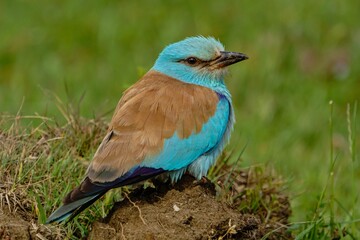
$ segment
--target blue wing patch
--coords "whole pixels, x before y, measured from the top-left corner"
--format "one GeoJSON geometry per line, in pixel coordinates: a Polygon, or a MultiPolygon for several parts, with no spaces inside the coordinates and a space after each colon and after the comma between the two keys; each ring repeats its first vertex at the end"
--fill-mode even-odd
{"type": "MultiPolygon", "coordinates": [[[[170,138],[165,141],[163,149],[158,155],[146,158],[140,166],[158,169],[161,168],[164,170],[171,171],[179,170],[181,175],[175,178],[179,178],[189,165],[203,155],[213,150],[223,138],[225,132],[227,128],[231,109],[229,101],[224,97],[220,97],[215,114],[204,124],[200,132],[195,134],[190,135],[190,137],[181,140],[176,133],[170,138]]],[[[207,171],[210,166],[208,166],[206,170],[207,171]]]]}

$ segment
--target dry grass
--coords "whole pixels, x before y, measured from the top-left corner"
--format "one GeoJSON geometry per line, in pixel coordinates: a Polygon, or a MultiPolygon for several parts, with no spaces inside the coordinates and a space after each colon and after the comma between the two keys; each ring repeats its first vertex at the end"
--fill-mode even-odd
{"type": "MultiPolygon", "coordinates": [[[[0,154],[1,159],[0,168],[0,207],[8,213],[18,216],[27,221],[32,222],[34,229],[42,229],[41,224],[45,222],[47,216],[60,204],[63,197],[82,177],[93,152],[101,141],[107,125],[101,120],[88,120],[74,117],[63,126],[59,126],[56,122],[47,118],[35,116],[12,116],[0,115],[0,141],[1,145],[0,154]],[[23,125],[23,121],[30,120],[42,120],[35,128],[29,128],[23,125]]],[[[52,231],[60,233],[61,238],[68,236],[79,230],[80,235],[86,234],[86,225],[84,221],[80,220],[73,224],[66,226],[58,226],[52,231]]],[[[92,211],[90,215],[97,215],[92,211]]],[[[88,216],[85,221],[92,218],[88,216]]]]}

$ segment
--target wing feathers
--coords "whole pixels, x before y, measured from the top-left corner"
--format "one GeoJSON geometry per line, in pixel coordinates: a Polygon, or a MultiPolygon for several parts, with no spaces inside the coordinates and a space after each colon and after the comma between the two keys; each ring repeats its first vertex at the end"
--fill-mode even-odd
{"type": "Polygon", "coordinates": [[[105,138],[95,155],[92,163],[89,168],[88,175],[92,181],[101,182],[107,182],[112,181],[121,176],[135,166],[139,165],[146,157],[150,157],[159,153],[163,148],[165,140],[170,138],[176,133],[180,139],[185,139],[191,136],[191,134],[200,132],[204,123],[208,121],[210,117],[214,115],[219,100],[216,93],[210,89],[197,85],[185,83],[155,71],[150,71],[144,77],[125,92],[118,105],[109,127],[109,132],[112,132],[111,138],[105,138]]]}
{"type": "Polygon", "coordinates": [[[92,182],[87,176],[80,185],[74,189],[67,195],[63,201],[63,205],[60,207],[49,216],[46,223],[68,221],[70,220],[93,203],[103,195],[110,189],[112,188],[135,183],[149,178],[165,171],[162,169],[158,169],[142,167],[136,167],[125,174],[124,176],[117,179],[115,181],[101,184],[92,182]]]}
{"type": "Polygon", "coordinates": [[[118,104],[106,135],[95,154],[93,159],[87,171],[87,176],[82,183],[65,197],[64,204],[49,217],[48,222],[61,221],[69,217],[73,217],[86,208],[112,188],[135,183],[157,175],[163,173],[165,168],[169,171],[183,169],[209,148],[208,145],[215,141],[220,133],[210,131],[215,121],[219,121],[219,114],[215,115],[219,98],[215,92],[207,88],[182,82],[155,71],[150,71],[139,81],[124,93],[118,104]],[[203,134],[198,134],[203,128],[208,128],[203,134]],[[204,136],[209,139],[202,141],[204,136]]]}

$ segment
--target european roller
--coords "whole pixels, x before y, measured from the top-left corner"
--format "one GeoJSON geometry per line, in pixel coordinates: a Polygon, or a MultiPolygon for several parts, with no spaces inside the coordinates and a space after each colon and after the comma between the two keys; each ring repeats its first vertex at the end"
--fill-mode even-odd
{"type": "Polygon", "coordinates": [[[50,215],[46,223],[70,220],[97,200],[110,189],[136,183],[166,172],[174,183],[186,172],[199,179],[207,175],[208,170],[214,163],[228,141],[234,124],[234,113],[230,94],[224,82],[228,66],[247,59],[246,55],[241,53],[225,51],[223,45],[212,37],[191,37],[169,45],[161,52],[152,68],[137,82],[124,92],[117,106],[111,121],[106,135],[97,150],[87,170],[86,175],[81,184],[70,192],[63,201],[63,205],[50,215]]]}

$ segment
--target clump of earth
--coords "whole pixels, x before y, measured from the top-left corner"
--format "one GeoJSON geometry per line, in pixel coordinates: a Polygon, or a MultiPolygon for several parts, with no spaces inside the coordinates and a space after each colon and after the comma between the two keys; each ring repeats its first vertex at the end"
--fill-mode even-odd
{"type": "MultiPolygon", "coordinates": [[[[199,240],[206,239],[260,239],[265,236],[269,239],[288,239],[292,236],[286,232],[286,228],[281,227],[287,225],[290,212],[290,206],[287,198],[278,193],[278,199],[272,205],[272,212],[262,212],[261,206],[257,209],[258,213],[245,213],[239,210],[240,202],[249,200],[237,191],[246,191],[247,174],[243,172],[235,172],[231,174],[239,181],[232,182],[231,186],[227,191],[205,179],[196,182],[193,177],[186,175],[177,183],[173,186],[167,183],[154,182],[154,188],[139,188],[127,196],[124,201],[115,204],[108,216],[101,221],[95,222],[89,235],[89,239],[139,239],[150,240],[173,239],[184,240],[195,239],[199,240]],[[225,199],[233,199],[229,202],[225,199]],[[240,194],[237,199],[236,194],[240,194]]],[[[217,179],[220,184],[227,179],[217,179]]],[[[271,192],[275,189],[267,189],[271,192]]]]}
{"type": "MultiPolygon", "coordinates": [[[[279,189],[282,183],[269,175],[264,177],[263,173],[259,174],[249,171],[231,171],[223,167],[218,178],[214,180],[215,184],[205,178],[197,182],[193,177],[186,175],[175,185],[156,180],[153,181],[153,187],[139,187],[125,195],[124,200],[115,204],[108,216],[93,223],[89,234],[88,239],[141,239],[145,240],[178,239],[260,239],[264,237],[268,239],[292,239],[291,235],[285,230],[291,212],[288,199],[279,189]]],[[[37,224],[37,220],[6,210],[6,204],[0,207],[0,239],[61,239],[57,228],[52,228],[52,226],[37,224]]]]}

